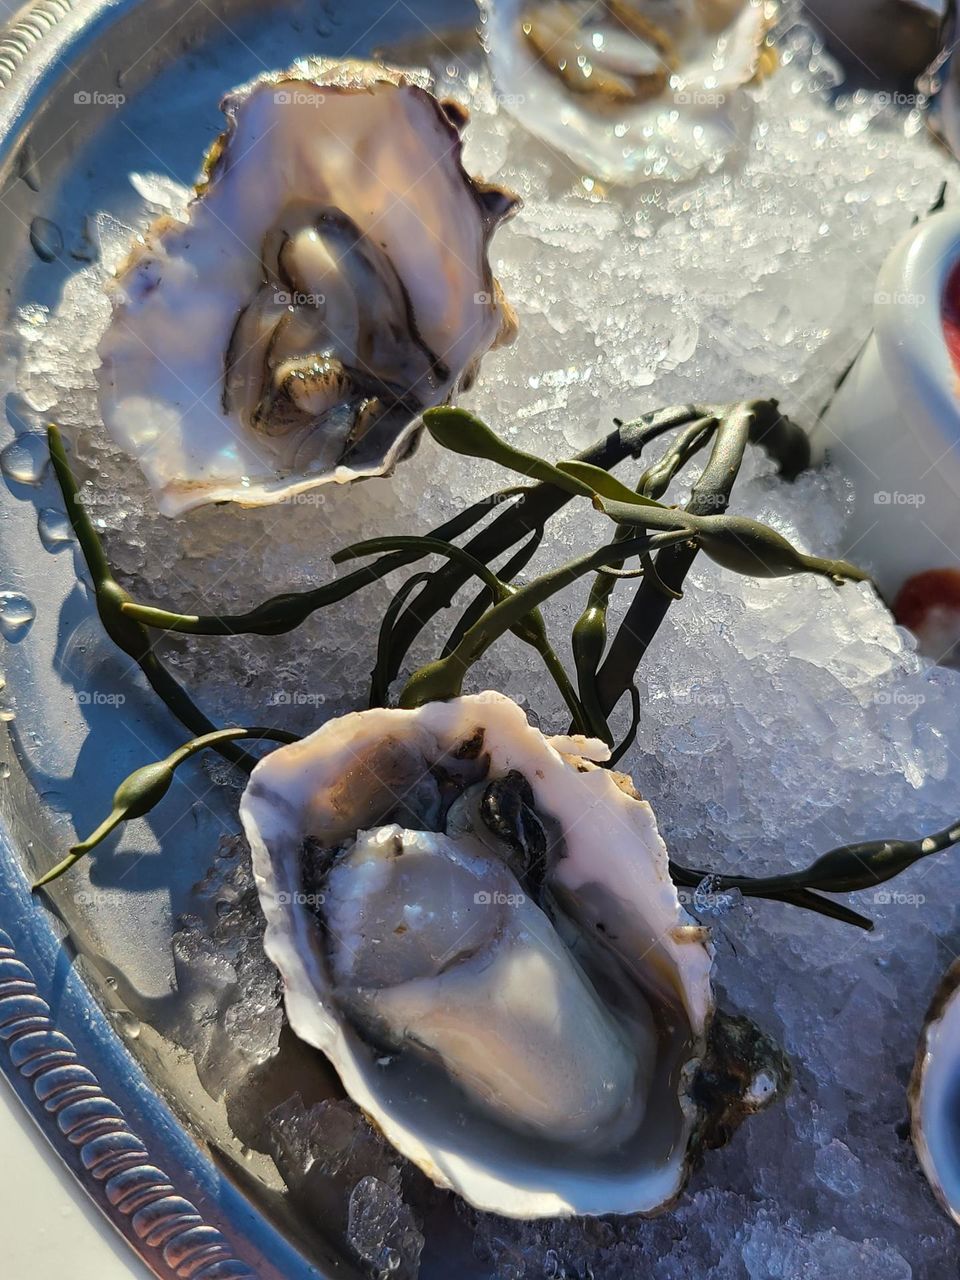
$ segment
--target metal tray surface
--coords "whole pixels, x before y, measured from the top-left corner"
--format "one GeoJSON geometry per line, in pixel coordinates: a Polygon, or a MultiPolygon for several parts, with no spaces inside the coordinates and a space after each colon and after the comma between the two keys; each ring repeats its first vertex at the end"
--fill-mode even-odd
{"type": "MultiPolygon", "coordinates": [[[[132,1035],[117,990],[126,986],[147,1002],[169,995],[170,934],[221,834],[237,827],[229,798],[211,792],[199,806],[183,791],[176,825],[146,821],[125,832],[108,866],[81,867],[45,901],[30,894],[31,879],[59,857],[75,832],[91,830],[116,779],[177,745],[183,733],[104,633],[76,574],[82,571],[72,542],[50,552],[38,534],[38,512],[62,504],[49,472],[38,486],[5,478],[0,490],[0,592],[23,592],[36,610],[31,625],[7,628],[0,642],[0,713],[5,721],[0,737],[0,1066],[30,1113],[82,1186],[152,1271],[165,1280],[282,1280],[358,1274],[353,1265],[314,1242],[298,1247],[280,1195],[264,1189],[258,1170],[232,1151],[224,1118],[203,1092],[191,1067],[148,1029],[132,1035]],[[198,858],[127,857],[157,853],[162,839],[198,858]],[[104,695],[122,687],[125,699],[122,719],[104,695]]],[[[368,55],[378,45],[424,37],[432,27],[471,21],[471,0],[420,0],[363,4],[221,0],[40,0],[22,9],[0,37],[0,329],[0,363],[5,408],[0,449],[24,433],[14,382],[16,351],[11,332],[17,308],[27,302],[54,305],[72,268],[68,256],[46,263],[31,249],[30,226],[40,216],[73,233],[100,207],[122,215],[128,170],[147,167],[191,183],[201,154],[220,127],[219,98],[227,88],[307,53],[368,55]]]]}

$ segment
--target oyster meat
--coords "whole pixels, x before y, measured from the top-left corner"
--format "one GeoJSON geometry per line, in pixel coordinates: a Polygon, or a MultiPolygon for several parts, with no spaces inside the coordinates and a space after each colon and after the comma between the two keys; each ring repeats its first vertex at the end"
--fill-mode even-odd
{"type": "MultiPolygon", "coordinates": [[[[608,750],[596,740],[542,736],[513,701],[490,692],[410,710],[376,709],[333,720],[301,742],[273,752],[254,769],[240,808],[267,923],[265,946],[283,976],[287,1013],[294,1032],[328,1055],[348,1093],[405,1157],[479,1208],[515,1217],[651,1212],[671,1201],[682,1186],[703,1120],[704,1091],[695,1088],[713,1014],[708,936],[681,908],[651,810],[626,778],[598,767],[608,750]]],[[[751,1082],[744,1090],[764,1099],[777,1090],[751,1082]]]]}
{"type": "Polygon", "coordinates": [[[533,133],[562,152],[590,174],[608,182],[688,179],[703,168],[714,170],[746,134],[752,121],[752,103],[739,91],[773,65],[772,52],[764,42],[776,8],[765,0],[479,0],[484,20],[484,41],[501,101],[533,133]]]}
{"type": "Polygon", "coordinates": [[[443,1069],[460,1083],[466,1095],[497,1119],[553,1141],[591,1144],[628,1134],[639,1124],[655,1056],[655,1034],[647,1005],[638,997],[628,1025],[619,1025],[559,940],[547,914],[525,895],[506,864],[470,838],[405,830],[394,824],[361,835],[330,870],[324,910],[335,997],[357,1026],[393,1049],[411,1046],[442,1063],[443,1069]]]}
{"type": "Polygon", "coordinates": [[[461,163],[462,108],[438,101],[416,77],[374,64],[320,61],[293,72],[262,77],[223,100],[228,127],[207,156],[200,185],[183,221],[164,217],[147,231],[110,286],[115,312],[101,344],[101,402],[105,425],[118,443],[139,461],[166,515],[218,500],[258,506],[325,484],[387,473],[415,444],[422,409],[448,400],[471,383],[484,352],[514,335],[515,319],[491,273],[487,255],[491,234],[518,203],[508,191],[469,178],[461,163]]]}

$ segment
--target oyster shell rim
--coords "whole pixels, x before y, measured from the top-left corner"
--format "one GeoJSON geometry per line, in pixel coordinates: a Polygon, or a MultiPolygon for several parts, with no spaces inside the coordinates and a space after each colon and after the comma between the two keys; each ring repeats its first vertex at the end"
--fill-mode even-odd
{"type": "MultiPolygon", "coordinates": [[[[960,1201],[952,1205],[946,1191],[926,1136],[923,1111],[928,1069],[932,1058],[931,1033],[944,1019],[954,1002],[960,999],[960,957],[949,966],[939,982],[925,1014],[907,1090],[911,1141],[923,1174],[938,1203],[947,1215],[960,1227],[960,1201]]],[[[956,1072],[960,1078],[960,1045],[956,1054],[956,1072]]]]}

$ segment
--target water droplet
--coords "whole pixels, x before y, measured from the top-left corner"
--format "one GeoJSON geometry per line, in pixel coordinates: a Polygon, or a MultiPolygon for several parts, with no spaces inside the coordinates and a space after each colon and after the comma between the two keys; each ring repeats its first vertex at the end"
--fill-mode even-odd
{"type": "Polygon", "coordinates": [[[5,705],[0,705],[0,723],[11,723],[15,718],[15,709],[5,705]]]}
{"type": "Polygon", "coordinates": [[[142,1030],[142,1024],[134,1015],[126,1011],[121,1010],[116,1012],[115,1017],[118,1028],[123,1036],[129,1039],[134,1040],[138,1039],[142,1030]]]}
{"type": "Polygon", "coordinates": [[[62,231],[56,223],[41,217],[35,217],[30,224],[30,242],[36,254],[42,261],[50,263],[58,259],[64,248],[62,231]]]}
{"type": "Polygon", "coordinates": [[[29,629],[36,615],[36,611],[30,600],[20,592],[10,591],[1,591],[0,596],[0,632],[7,641],[15,642],[22,638],[29,629]]]}
{"type": "Polygon", "coordinates": [[[21,149],[17,157],[17,170],[20,177],[32,191],[37,192],[40,188],[40,181],[31,145],[27,143],[21,149]]]}
{"type": "Polygon", "coordinates": [[[28,433],[11,442],[0,453],[0,471],[10,479],[23,484],[35,485],[40,484],[49,461],[49,452],[45,436],[35,433],[28,433]]]}
{"type": "Polygon", "coordinates": [[[5,761],[0,763],[0,780],[5,780],[9,779],[11,773],[9,764],[5,761]]]}
{"type": "Polygon", "coordinates": [[[96,239],[91,230],[91,222],[88,217],[84,222],[80,232],[73,241],[70,247],[70,255],[74,260],[86,263],[96,262],[99,257],[99,247],[96,239]]]}
{"type": "Polygon", "coordinates": [[[65,513],[52,508],[43,508],[38,515],[38,532],[43,546],[49,551],[54,552],[70,542],[72,535],[70,523],[65,513]]]}

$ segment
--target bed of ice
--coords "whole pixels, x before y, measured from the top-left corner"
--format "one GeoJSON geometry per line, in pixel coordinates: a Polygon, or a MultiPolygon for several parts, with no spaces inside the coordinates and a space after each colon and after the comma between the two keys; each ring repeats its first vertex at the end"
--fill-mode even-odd
{"type": "MultiPolygon", "coordinates": [[[[603,435],[612,418],[691,398],[716,402],[772,393],[808,427],[867,332],[875,274],[891,246],[954,176],[954,163],[932,144],[919,119],[865,96],[833,97],[834,72],[803,29],[785,38],[782,69],[757,92],[757,122],[749,147],[722,170],[691,185],[602,194],[531,140],[498,106],[482,73],[453,63],[441,74],[474,111],[466,155],[468,168],[518,189],[526,207],[494,243],[495,269],[522,319],[518,344],[489,358],[469,404],[517,443],[559,457],[603,435]]],[[[905,1088],[927,999],[960,943],[954,854],[943,854],[855,904],[878,922],[873,935],[772,903],[735,903],[716,917],[717,979],[729,1007],[749,1014],[785,1045],[796,1065],[796,1085],[785,1103],[747,1124],[726,1150],[709,1155],[678,1208],[656,1220],[517,1225],[455,1209],[457,1239],[472,1240],[475,1275],[503,1280],[710,1276],[717,1280],[929,1279],[954,1273],[957,1235],[923,1181],[906,1130],[905,1088]]],[[[751,871],[801,864],[846,839],[934,830],[956,816],[960,793],[960,674],[927,665],[866,586],[837,589],[815,579],[752,582],[699,562],[640,671],[644,710],[638,742],[624,763],[654,806],[667,843],[683,863],[751,871]]],[[[99,428],[94,389],[95,343],[107,313],[99,282],[122,253],[129,232],[107,208],[95,218],[100,258],[73,275],[56,309],[26,308],[20,318],[25,425],[52,414],[74,430],[90,503],[124,583],[141,599],[206,612],[246,608],[267,593],[326,580],[330,551],[364,534],[427,529],[504,480],[485,465],[445,456],[429,442],[394,477],[256,513],[212,508],[171,523],[156,515],[144,486],[99,428]]],[[[383,1149],[348,1107],[291,1098],[269,1117],[264,1140],[297,1203],[330,1212],[373,1272],[414,1277],[422,1246],[425,1275],[446,1275],[430,1232],[440,1201],[383,1149]]],[[[166,660],[227,719],[280,723],[302,731],[363,702],[385,585],[315,618],[293,637],[165,644],[166,660]]],[[[217,1005],[254,1065],[274,1054],[281,1028],[276,993],[258,960],[257,915],[239,848],[203,890],[218,927],[201,912],[177,935],[178,964],[234,996],[217,1005]],[[249,978],[256,1009],[235,996],[249,978]]],[[[848,494],[842,477],[826,469],[783,485],[763,458],[748,459],[734,507],[766,519],[813,551],[843,555],[848,494]]],[[[474,674],[471,687],[493,686],[520,699],[552,730],[566,723],[558,698],[528,650],[505,641],[474,674]]],[[[600,517],[577,506],[553,523],[542,563],[590,545],[603,531],[600,517]]],[[[181,192],[144,157],[142,225],[181,192]]],[[[558,639],[577,615],[577,593],[555,602],[547,617],[558,639]]],[[[210,1027],[190,1047],[201,1059],[210,1049],[210,1027]]]]}

